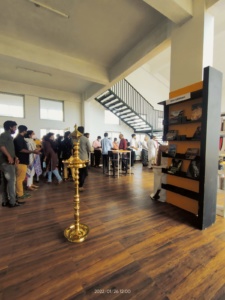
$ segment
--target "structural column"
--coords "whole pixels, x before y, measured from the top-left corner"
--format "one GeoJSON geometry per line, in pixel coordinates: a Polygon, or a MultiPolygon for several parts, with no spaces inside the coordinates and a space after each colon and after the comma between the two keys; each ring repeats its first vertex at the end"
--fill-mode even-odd
{"type": "Polygon", "coordinates": [[[170,91],[176,90],[203,80],[203,67],[212,66],[213,62],[213,47],[214,25],[214,18],[210,14],[206,12],[205,4],[205,0],[195,0],[193,3],[193,17],[183,25],[173,31],[171,42],[171,56],[170,91]]]}

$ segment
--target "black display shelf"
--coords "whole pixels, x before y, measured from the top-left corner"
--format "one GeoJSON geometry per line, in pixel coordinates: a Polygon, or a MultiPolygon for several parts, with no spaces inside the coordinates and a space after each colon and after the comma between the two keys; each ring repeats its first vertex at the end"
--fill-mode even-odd
{"type": "Polygon", "coordinates": [[[189,141],[187,142],[194,141],[200,141],[200,139],[194,139],[191,137],[186,137],[186,139],[182,140],[176,140],[178,139],[173,140],[169,140],[163,139],[164,141],[173,142],[185,142],[189,141]]]}
{"type": "MultiPolygon", "coordinates": [[[[162,152],[162,157],[174,158],[178,159],[187,160],[194,160],[192,159],[187,158],[186,159],[185,154],[180,153],[176,153],[176,155],[174,156],[169,155],[168,153],[162,152]]],[[[198,155],[196,155],[194,159],[200,159],[200,156],[198,155]]]]}
{"type": "Polygon", "coordinates": [[[163,122],[163,125],[170,125],[168,126],[177,125],[185,125],[195,123],[201,123],[202,121],[202,119],[194,120],[185,120],[185,122],[182,118],[182,121],[179,122],[179,121],[175,123],[171,123],[170,121],[166,122],[167,121],[163,122]]]}
{"type": "Polygon", "coordinates": [[[195,178],[187,176],[186,173],[186,172],[181,171],[174,173],[176,174],[169,173],[167,168],[162,168],[162,173],[167,174],[173,176],[175,176],[188,179],[196,181],[199,181],[199,178],[195,178]]]}
{"type": "MultiPolygon", "coordinates": [[[[184,182],[183,189],[179,186],[174,186],[176,181],[174,177],[173,185],[163,185],[164,188],[173,192],[173,196],[179,198],[179,194],[198,201],[198,213],[194,212],[197,216],[198,227],[203,230],[215,223],[216,217],[216,199],[217,191],[218,159],[218,147],[219,135],[221,127],[220,120],[220,114],[222,91],[222,73],[212,67],[204,68],[204,75],[202,85],[202,89],[194,92],[187,93],[183,95],[178,93],[177,97],[161,102],[164,106],[164,117],[163,140],[167,140],[167,134],[172,128],[183,134],[176,140],[168,140],[169,144],[177,144],[183,153],[189,148],[195,147],[194,142],[197,142],[199,150],[198,159],[200,163],[200,176],[198,180],[199,188],[199,193],[192,192],[185,188],[192,184],[185,179],[196,180],[196,178],[191,178],[186,176],[185,172],[180,172],[173,175],[166,171],[162,171],[173,176],[178,176],[184,178],[184,182]],[[172,110],[177,111],[182,110],[182,105],[184,113],[186,108],[188,108],[189,113],[196,102],[197,98],[201,98],[202,108],[202,115],[200,119],[192,121],[183,117],[176,122],[170,120],[170,114],[172,110]],[[201,128],[201,135],[197,138],[187,136],[194,127],[193,123],[198,123],[201,128]]],[[[185,160],[184,154],[176,153],[175,158],[185,160]]],[[[167,180],[171,180],[170,175],[167,180]]],[[[181,207],[179,203],[176,206],[181,207]]],[[[189,200],[184,199],[184,202],[189,200]]]]}
{"type": "Polygon", "coordinates": [[[179,187],[169,184],[163,184],[161,185],[163,189],[173,192],[177,194],[179,194],[188,198],[190,198],[194,200],[199,201],[199,193],[193,192],[195,191],[190,191],[190,190],[179,187]]]}

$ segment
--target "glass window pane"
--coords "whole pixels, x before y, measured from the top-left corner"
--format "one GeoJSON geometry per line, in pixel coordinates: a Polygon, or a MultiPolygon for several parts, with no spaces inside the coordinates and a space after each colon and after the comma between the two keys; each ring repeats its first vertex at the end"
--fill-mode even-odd
{"type": "Polygon", "coordinates": [[[48,100],[44,99],[40,99],[40,118],[43,119],[52,120],[63,121],[63,102],[61,101],[48,100]]]}
{"type": "Polygon", "coordinates": [[[24,97],[19,95],[15,95],[0,93],[0,115],[3,116],[7,116],[20,118],[24,118],[24,97]]]}

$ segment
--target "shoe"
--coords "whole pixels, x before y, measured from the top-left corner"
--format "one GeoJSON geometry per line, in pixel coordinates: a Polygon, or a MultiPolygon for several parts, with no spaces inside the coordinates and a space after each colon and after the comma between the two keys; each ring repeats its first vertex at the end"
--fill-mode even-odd
{"type": "Polygon", "coordinates": [[[24,195],[27,196],[31,196],[31,194],[30,193],[24,192],[24,195]]]}
{"type": "Polygon", "coordinates": [[[31,195],[29,194],[25,194],[16,198],[18,199],[16,200],[21,200],[19,199],[23,200],[21,199],[27,199],[31,197],[31,195]]]}
{"type": "Polygon", "coordinates": [[[79,191],[82,191],[80,192],[84,191],[84,187],[79,187],[79,191]]]}
{"type": "Polygon", "coordinates": [[[40,187],[36,185],[31,185],[32,188],[38,189],[40,187]]]}
{"type": "Polygon", "coordinates": [[[59,185],[64,181],[62,180],[61,180],[57,182],[57,185],[59,185]]]}
{"type": "Polygon", "coordinates": [[[31,186],[30,186],[26,188],[28,189],[26,190],[31,191],[36,191],[37,189],[31,186]]]}
{"type": "Polygon", "coordinates": [[[21,205],[27,203],[24,201],[16,201],[16,203],[21,204],[21,205]]]}
{"type": "Polygon", "coordinates": [[[9,202],[2,202],[2,206],[5,207],[9,206],[9,202]]]}
{"type": "Polygon", "coordinates": [[[10,209],[11,208],[21,206],[17,201],[16,203],[12,205],[13,204],[9,204],[10,209]]]}

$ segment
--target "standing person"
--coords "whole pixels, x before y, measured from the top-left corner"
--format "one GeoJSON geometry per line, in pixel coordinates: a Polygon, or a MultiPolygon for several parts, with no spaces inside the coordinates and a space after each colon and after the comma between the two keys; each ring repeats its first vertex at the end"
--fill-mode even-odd
{"type": "Polygon", "coordinates": [[[127,150],[127,142],[123,135],[124,134],[120,134],[119,136],[120,140],[119,147],[120,150],[127,150]]]}
{"type": "MultiPolygon", "coordinates": [[[[73,152],[73,143],[71,137],[71,133],[70,131],[66,131],[64,134],[64,138],[62,142],[61,143],[61,157],[62,161],[65,160],[67,160],[72,156],[73,152]]],[[[63,175],[64,173],[64,164],[62,162],[63,171],[63,175]]],[[[68,171],[71,175],[71,170],[72,169],[68,168],[68,171]]]]}
{"type": "Polygon", "coordinates": [[[154,136],[152,136],[150,140],[148,136],[148,138],[147,142],[148,150],[148,168],[151,169],[152,169],[152,163],[155,163],[157,147],[156,137],[154,136]]]}
{"type": "Polygon", "coordinates": [[[63,173],[62,174],[63,170],[62,155],[61,145],[63,138],[63,136],[62,136],[58,134],[57,133],[57,137],[55,141],[57,150],[56,151],[58,159],[58,171],[61,176],[63,173]]]}
{"type": "Polygon", "coordinates": [[[23,199],[28,198],[31,196],[29,194],[25,194],[24,192],[23,185],[23,181],[25,180],[26,176],[27,168],[29,164],[29,154],[33,153],[35,154],[39,154],[39,150],[29,150],[27,144],[25,140],[25,135],[27,132],[27,128],[25,125],[21,125],[17,127],[19,132],[18,134],[15,138],[14,140],[15,152],[19,160],[19,162],[16,166],[16,190],[17,198],[19,199],[23,199]]]}
{"type": "MultiPolygon", "coordinates": [[[[79,151],[79,158],[82,160],[88,161],[89,159],[89,152],[91,152],[91,145],[89,139],[83,135],[79,138],[79,146],[80,144],[79,151]]],[[[88,173],[88,162],[85,167],[79,169],[79,191],[83,191],[84,189],[84,187],[83,186],[88,173]]],[[[84,128],[83,126],[79,126],[78,129],[78,131],[82,134],[84,134],[84,128]]]]}
{"type": "MultiPolygon", "coordinates": [[[[29,156],[29,164],[27,170],[27,189],[31,191],[37,190],[38,186],[34,185],[33,182],[33,178],[36,172],[38,177],[40,176],[42,172],[41,167],[40,159],[39,155],[38,155],[34,153],[30,153],[29,156]]],[[[28,150],[32,151],[37,150],[37,146],[34,140],[35,138],[35,134],[33,130],[28,130],[26,134],[25,135],[25,140],[27,144],[28,148],[28,150]]]]}
{"type": "Polygon", "coordinates": [[[138,150],[138,144],[136,140],[136,134],[132,134],[131,137],[132,137],[130,142],[131,156],[131,166],[133,166],[136,159],[136,152],[134,151],[138,150]]]}
{"type": "Polygon", "coordinates": [[[119,145],[117,141],[117,138],[115,137],[113,142],[112,145],[113,145],[112,149],[114,150],[118,150],[119,149],[119,145]]]}
{"type": "Polygon", "coordinates": [[[108,170],[108,151],[111,151],[112,147],[112,142],[108,137],[108,133],[104,133],[104,137],[101,141],[102,153],[103,171],[103,173],[106,173],[108,170]]]}
{"type": "Polygon", "coordinates": [[[55,175],[59,185],[62,181],[62,178],[59,173],[57,167],[58,166],[57,145],[55,141],[54,140],[54,133],[50,132],[46,134],[43,139],[43,146],[44,156],[45,156],[44,160],[46,163],[46,169],[48,172],[48,178],[47,182],[50,183],[52,183],[52,174],[54,174],[55,175]]]}
{"type": "Polygon", "coordinates": [[[36,149],[39,151],[39,155],[37,156],[36,157],[37,163],[35,163],[36,182],[38,183],[39,181],[39,177],[42,173],[43,156],[42,145],[42,143],[40,139],[38,139],[34,134],[33,138],[36,145],[36,149]]]}
{"type": "MultiPolygon", "coordinates": [[[[119,146],[119,150],[127,150],[127,140],[125,139],[123,134],[121,134],[119,135],[120,141],[119,146]]],[[[124,170],[127,168],[127,164],[126,166],[125,161],[126,155],[124,154],[122,154],[122,170],[124,170]]]]}
{"type": "Polygon", "coordinates": [[[17,123],[13,121],[9,120],[4,122],[3,126],[5,131],[0,136],[0,170],[2,173],[2,206],[17,207],[26,202],[22,202],[16,201],[15,180],[15,165],[18,164],[18,158],[16,157],[13,139],[11,135],[15,133],[17,128],[17,123]]]}
{"type": "Polygon", "coordinates": [[[96,140],[93,142],[92,146],[94,149],[94,155],[95,163],[94,167],[99,168],[100,168],[101,152],[101,136],[98,136],[96,140]]]}
{"type": "Polygon", "coordinates": [[[147,142],[148,138],[145,134],[144,141],[142,143],[142,162],[143,166],[148,166],[148,149],[147,142]]]}

